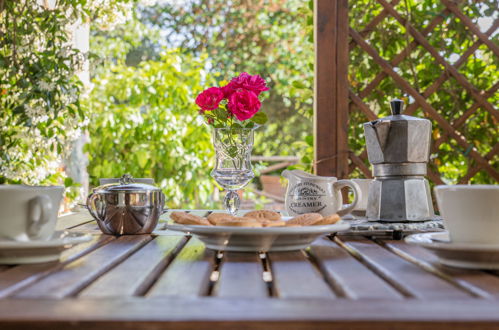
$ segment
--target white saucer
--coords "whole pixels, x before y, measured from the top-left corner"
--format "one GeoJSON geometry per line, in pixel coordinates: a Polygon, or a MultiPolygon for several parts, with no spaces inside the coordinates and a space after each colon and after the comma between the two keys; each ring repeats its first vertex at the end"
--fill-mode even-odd
{"type": "Polygon", "coordinates": [[[38,263],[58,260],[62,251],[80,243],[89,241],[93,238],[90,234],[84,233],[61,231],[56,231],[49,240],[38,240],[21,242],[9,240],[0,240],[0,264],[17,264],[38,263]]]}
{"type": "MultiPolygon", "coordinates": [[[[197,236],[208,248],[216,250],[251,252],[284,251],[300,250],[309,246],[314,240],[320,236],[346,230],[350,228],[350,224],[340,221],[338,223],[330,225],[309,226],[297,227],[265,227],[257,228],[243,227],[188,225],[174,224],[167,224],[167,230],[180,231],[197,236]]],[[[154,234],[161,235],[161,231],[155,231],[154,234]]]]}
{"type": "Polygon", "coordinates": [[[412,235],[405,238],[407,243],[421,246],[435,253],[441,263],[448,266],[473,269],[499,269],[499,245],[467,243],[454,243],[450,242],[448,232],[436,232],[432,233],[425,233],[412,235]]]}

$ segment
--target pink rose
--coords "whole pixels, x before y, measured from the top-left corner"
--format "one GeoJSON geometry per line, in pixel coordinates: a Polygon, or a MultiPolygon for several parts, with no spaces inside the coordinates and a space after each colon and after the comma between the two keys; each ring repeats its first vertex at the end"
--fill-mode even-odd
{"type": "Polygon", "coordinates": [[[261,92],[269,90],[264,79],[259,75],[250,75],[246,72],[242,72],[238,77],[233,78],[227,87],[226,90],[230,91],[231,90],[245,89],[254,92],[258,96],[261,92]]]}
{"type": "Polygon", "coordinates": [[[259,111],[261,104],[256,94],[251,91],[244,89],[238,89],[229,96],[228,108],[231,113],[236,116],[237,119],[241,121],[249,119],[255,115],[259,111]]]}
{"type": "Polygon", "coordinates": [[[212,87],[205,90],[197,96],[195,101],[198,106],[203,110],[200,111],[210,111],[216,109],[219,105],[221,101],[224,97],[224,95],[221,89],[217,87],[212,87]]]}

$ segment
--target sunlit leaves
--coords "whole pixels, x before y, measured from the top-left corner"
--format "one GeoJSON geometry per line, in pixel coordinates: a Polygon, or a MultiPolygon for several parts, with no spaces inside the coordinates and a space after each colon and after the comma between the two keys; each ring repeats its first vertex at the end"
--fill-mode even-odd
{"type": "Polygon", "coordinates": [[[135,177],[152,177],[163,190],[167,197],[166,203],[168,207],[197,207],[208,208],[211,204],[208,198],[213,188],[213,183],[209,174],[212,168],[213,148],[209,129],[198,115],[194,98],[203,88],[201,78],[204,74],[199,59],[173,51],[163,52],[159,59],[142,62],[135,68],[121,64],[102,69],[100,74],[93,79],[94,89],[84,104],[91,115],[89,130],[91,141],[86,147],[90,160],[88,169],[93,184],[98,184],[98,179],[104,177],[118,177],[125,173],[129,173],[135,177]]]}

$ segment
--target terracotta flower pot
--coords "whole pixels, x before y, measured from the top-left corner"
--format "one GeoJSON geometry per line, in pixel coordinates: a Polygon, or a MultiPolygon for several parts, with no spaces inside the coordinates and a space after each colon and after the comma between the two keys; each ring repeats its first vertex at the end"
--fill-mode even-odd
{"type": "Polygon", "coordinates": [[[263,191],[270,194],[284,198],[286,190],[286,187],[281,184],[280,180],[280,176],[264,175],[263,175],[259,177],[263,187],[263,191]]]}

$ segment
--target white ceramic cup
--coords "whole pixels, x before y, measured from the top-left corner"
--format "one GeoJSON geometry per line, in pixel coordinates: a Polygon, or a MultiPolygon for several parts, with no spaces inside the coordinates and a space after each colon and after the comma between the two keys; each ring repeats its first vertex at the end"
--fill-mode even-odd
{"type": "Polygon", "coordinates": [[[7,239],[20,241],[39,240],[46,240],[50,238],[54,232],[59,208],[62,198],[64,190],[64,186],[36,186],[14,185],[0,185],[0,239],[7,239]]]}
{"type": "Polygon", "coordinates": [[[462,243],[499,244],[499,185],[442,185],[434,188],[440,213],[443,218],[445,227],[449,232],[451,242],[462,243]]]}
{"type": "Polygon", "coordinates": [[[367,208],[368,201],[369,187],[371,183],[374,180],[370,179],[351,179],[351,181],[355,182],[358,186],[360,189],[361,193],[361,197],[354,208],[353,209],[351,213],[355,216],[365,216],[367,208]]]}

